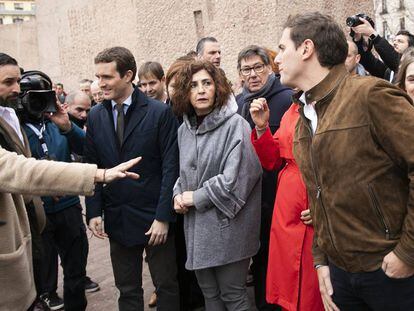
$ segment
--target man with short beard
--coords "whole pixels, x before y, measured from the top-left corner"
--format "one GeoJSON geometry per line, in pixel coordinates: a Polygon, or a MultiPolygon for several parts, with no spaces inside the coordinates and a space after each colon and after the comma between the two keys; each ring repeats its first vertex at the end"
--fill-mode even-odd
{"type": "MultiPolygon", "coordinates": [[[[131,173],[125,172],[125,165],[117,168],[123,175],[107,170],[98,170],[95,165],[62,163],[54,161],[38,161],[30,157],[29,143],[21,127],[15,112],[12,107],[17,108],[16,101],[20,91],[20,84],[21,72],[16,60],[4,53],[0,53],[0,167],[0,204],[0,306],[0,310],[33,310],[32,303],[36,297],[35,282],[33,274],[34,256],[32,258],[32,245],[33,233],[39,233],[42,229],[37,222],[32,229],[33,222],[29,224],[30,214],[25,204],[31,202],[33,195],[92,195],[95,182],[111,182],[110,176],[127,176],[131,173]]],[[[62,121],[65,115],[59,110],[51,117],[55,122],[62,121]]],[[[82,305],[82,299],[78,299],[77,303],[82,305]]]]}

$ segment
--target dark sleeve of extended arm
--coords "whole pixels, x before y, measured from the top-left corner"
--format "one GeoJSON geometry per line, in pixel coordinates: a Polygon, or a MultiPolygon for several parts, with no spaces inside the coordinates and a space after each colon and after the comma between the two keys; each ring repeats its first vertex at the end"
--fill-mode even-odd
{"type": "Polygon", "coordinates": [[[364,51],[363,44],[362,46],[362,41],[358,42],[357,41],[358,51],[361,56],[360,62],[369,73],[373,76],[379,77],[380,78],[384,78],[386,71],[388,68],[382,61],[374,56],[371,51],[364,51]]]}
{"type": "Polygon", "coordinates": [[[175,215],[172,203],[173,188],[178,176],[178,169],[179,165],[178,158],[178,152],[177,135],[178,123],[170,108],[164,110],[159,121],[159,132],[158,141],[162,162],[162,176],[160,194],[155,217],[157,220],[171,222],[175,221],[175,215]]]}
{"type": "MultiPolygon", "coordinates": [[[[84,162],[89,163],[97,164],[98,167],[101,167],[97,154],[97,151],[94,139],[95,131],[92,115],[87,120],[87,128],[84,148],[83,152],[84,158],[84,162]]],[[[102,184],[97,184],[95,188],[95,192],[93,196],[85,198],[86,208],[86,218],[88,224],[90,219],[95,217],[102,216],[102,209],[103,205],[102,198],[102,184]]]]}
{"type": "Polygon", "coordinates": [[[69,143],[70,148],[71,152],[73,152],[79,155],[83,155],[83,149],[85,141],[85,132],[72,122],[72,127],[70,131],[63,134],[66,136],[69,143]]]}
{"type": "Polygon", "coordinates": [[[384,64],[393,71],[397,73],[399,65],[401,55],[398,53],[388,41],[380,36],[378,36],[374,41],[374,46],[377,52],[383,61],[384,64]]]}

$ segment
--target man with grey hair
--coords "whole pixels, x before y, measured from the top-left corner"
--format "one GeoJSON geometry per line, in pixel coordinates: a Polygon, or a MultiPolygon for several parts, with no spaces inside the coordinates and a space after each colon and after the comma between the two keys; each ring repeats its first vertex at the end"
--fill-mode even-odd
{"type": "Polygon", "coordinates": [[[83,129],[87,119],[87,116],[91,108],[91,100],[87,94],[82,91],[74,91],[69,94],[66,98],[65,103],[68,108],[68,113],[71,120],[73,122],[77,125],[82,129],[83,129]]]}
{"type": "MultiPolygon", "coordinates": [[[[98,80],[96,80],[92,82],[91,87],[91,92],[93,99],[94,103],[99,104],[103,102],[104,98],[103,92],[101,88],[99,86],[98,80]]],[[[92,106],[94,106],[93,104],[92,106]]]]}
{"type": "MultiPolygon", "coordinates": [[[[286,110],[290,107],[291,103],[292,90],[284,86],[280,83],[279,76],[273,73],[270,63],[270,57],[264,48],[256,45],[250,45],[245,48],[239,53],[237,66],[241,80],[244,81],[243,92],[236,97],[238,108],[238,113],[242,115],[249,123],[252,129],[255,125],[250,115],[249,111],[251,102],[256,99],[264,98],[269,106],[270,112],[269,126],[273,135],[279,127],[281,119],[286,110]]],[[[276,184],[278,171],[268,171],[263,169],[262,189],[261,224],[261,246],[258,253],[253,259],[253,264],[251,268],[253,274],[255,290],[255,299],[257,310],[276,310],[275,306],[267,304],[265,297],[267,263],[271,222],[276,191],[276,184]]]]}
{"type": "Polygon", "coordinates": [[[90,88],[92,83],[92,80],[88,79],[81,79],[79,83],[79,90],[84,92],[85,93],[90,97],[91,97],[91,92],[90,88]]]}
{"type": "Polygon", "coordinates": [[[220,67],[221,59],[221,52],[220,45],[215,37],[204,37],[198,41],[196,48],[196,52],[198,56],[200,59],[209,61],[219,68],[220,67]]]}

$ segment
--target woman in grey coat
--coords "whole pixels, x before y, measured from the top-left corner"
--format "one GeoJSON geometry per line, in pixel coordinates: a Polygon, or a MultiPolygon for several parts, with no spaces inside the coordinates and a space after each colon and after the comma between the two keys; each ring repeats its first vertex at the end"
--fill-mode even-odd
{"type": "Polygon", "coordinates": [[[249,303],[245,284],[250,257],[257,253],[259,245],[261,187],[262,168],[250,141],[250,128],[247,122],[230,108],[229,101],[234,100],[229,86],[224,75],[209,62],[195,61],[185,65],[177,75],[173,100],[176,113],[183,116],[184,122],[178,130],[178,142],[180,154],[180,175],[174,189],[174,207],[177,213],[185,213],[184,226],[187,254],[186,268],[195,272],[206,303],[206,310],[218,311],[225,310],[249,311],[249,303]]]}

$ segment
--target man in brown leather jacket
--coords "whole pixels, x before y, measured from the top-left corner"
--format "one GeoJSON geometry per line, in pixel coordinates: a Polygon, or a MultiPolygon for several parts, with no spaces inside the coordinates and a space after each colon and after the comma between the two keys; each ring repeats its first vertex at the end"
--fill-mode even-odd
{"type": "Polygon", "coordinates": [[[326,310],[411,310],[414,305],[414,109],[411,101],[406,94],[386,81],[371,77],[360,77],[348,74],[343,63],[347,55],[347,42],[341,27],[330,18],[319,13],[308,13],[289,17],[279,44],[280,51],[275,60],[279,66],[282,84],[301,90],[295,99],[300,105],[301,117],[297,124],[294,142],[294,154],[307,185],[315,231],[313,254],[323,300],[326,310]]]}

